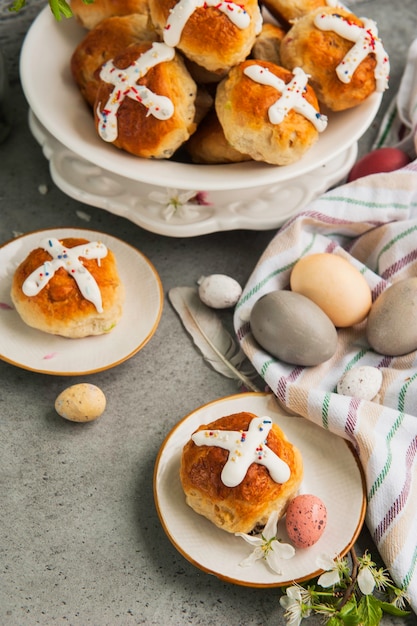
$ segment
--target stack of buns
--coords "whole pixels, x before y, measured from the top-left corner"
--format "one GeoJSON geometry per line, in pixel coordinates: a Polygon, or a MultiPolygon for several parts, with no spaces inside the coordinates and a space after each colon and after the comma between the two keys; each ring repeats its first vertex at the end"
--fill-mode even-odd
{"type": "Polygon", "coordinates": [[[269,0],[266,4],[270,19],[265,19],[256,0],[246,0],[236,3],[231,0],[140,0],[125,2],[98,0],[91,4],[73,0],[71,5],[74,15],[87,31],[71,57],[72,75],[84,98],[92,110],[98,134],[103,140],[140,157],[153,158],[171,158],[181,151],[194,163],[225,163],[253,160],[279,165],[294,163],[303,157],[326,128],[327,118],[320,110],[339,111],[359,105],[373,93],[387,89],[389,62],[373,21],[358,17],[332,0],[269,0]],[[248,64],[257,65],[248,72],[248,64]]]}

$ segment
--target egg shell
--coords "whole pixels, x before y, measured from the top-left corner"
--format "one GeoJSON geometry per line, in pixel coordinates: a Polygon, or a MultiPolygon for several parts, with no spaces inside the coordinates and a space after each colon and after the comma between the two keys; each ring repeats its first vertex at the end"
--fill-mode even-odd
{"type": "Polygon", "coordinates": [[[372,304],[372,297],[371,290],[365,279],[358,269],[348,260],[336,254],[326,253],[316,253],[302,257],[297,261],[292,270],[290,277],[290,285],[293,292],[299,293],[315,302],[328,316],[336,327],[349,327],[362,321],[366,318],[372,304]]]}
{"type": "Polygon", "coordinates": [[[338,338],[336,328],[324,312],[312,301],[300,294],[284,290],[277,290],[262,296],[253,306],[250,317],[250,325],[253,336],[260,346],[273,356],[288,363],[306,366],[313,366],[328,360],[336,351],[338,338]]]}
{"type": "Polygon", "coordinates": [[[375,367],[369,366],[358,366],[346,371],[337,384],[337,392],[342,395],[350,396],[366,400],[372,400],[378,393],[382,385],[383,377],[381,370],[375,367]]]}
{"type": "Polygon", "coordinates": [[[242,291],[240,284],[233,278],[223,274],[214,274],[209,276],[200,278],[198,282],[199,285],[198,290],[199,296],[202,302],[211,308],[222,309],[233,307],[240,298],[242,291]]]}
{"type": "Polygon", "coordinates": [[[55,411],[62,417],[67,420],[77,422],[87,422],[92,421],[101,416],[106,407],[106,399],[104,394],[101,389],[96,386],[89,383],[80,383],[67,388],[60,393],[56,399],[55,404],[55,411]]]}
{"type": "Polygon", "coordinates": [[[366,337],[372,349],[381,354],[392,356],[399,356],[417,349],[417,277],[412,277],[395,283],[382,292],[373,304],[367,320],[366,331],[366,337]]]}
{"type": "Polygon", "coordinates": [[[295,497],[289,504],[286,513],[285,523],[288,536],[292,544],[298,548],[307,548],[313,546],[322,536],[327,523],[327,510],[325,505],[321,499],[314,495],[310,494],[303,494],[295,497]]]}
{"type": "Polygon", "coordinates": [[[394,171],[403,167],[409,163],[411,159],[407,154],[398,148],[390,147],[383,147],[372,151],[365,155],[355,163],[350,172],[347,179],[349,182],[368,175],[377,173],[394,171]]]}

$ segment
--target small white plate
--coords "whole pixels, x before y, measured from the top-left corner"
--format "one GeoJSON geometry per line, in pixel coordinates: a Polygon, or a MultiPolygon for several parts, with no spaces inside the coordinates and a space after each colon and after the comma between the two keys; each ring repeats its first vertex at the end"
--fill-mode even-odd
{"type": "Polygon", "coordinates": [[[78,375],[95,373],[116,366],[136,354],[150,339],[156,331],[162,313],[163,303],[163,290],[159,276],[150,261],[138,250],[122,241],[107,234],[87,229],[58,228],[33,232],[21,236],[3,245],[0,249],[0,359],[22,368],[46,374],[63,375],[78,375]],[[120,277],[125,287],[126,294],[122,317],[117,325],[109,334],[78,339],[70,339],[50,334],[31,328],[24,323],[12,305],[10,291],[13,273],[21,261],[35,248],[43,237],[54,237],[58,238],[75,237],[102,241],[115,255],[120,277]]]}
{"type": "MultiPolygon", "coordinates": [[[[325,553],[333,557],[337,555],[343,556],[350,550],[359,534],[365,518],[366,504],[365,484],[359,462],[350,445],[344,440],[301,417],[287,415],[280,410],[273,394],[253,393],[243,393],[215,401],[201,407],[187,416],[173,428],[163,443],[156,462],[154,474],[154,496],[159,517],[166,534],[180,553],[197,567],[226,581],[245,586],[256,587],[276,587],[313,578],[322,572],[315,562],[318,556],[325,553]],[[180,482],[179,471],[182,449],[194,431],[202,424],[206,424],[220,417],[245,410],[258,415],[268,415],[283,429],[289,440],[297,446],[301,452],[304,464],[304,477],[300,492],[313,494],[321,498],[327,508],[328,518],[326,528],[320,540],[313,546],[307,549],[297,549],[294,558],[282,562],[282,576],[269,569],[265,561],[259,560],[249,568],[238,565],[254,549],[241,539],[220,529],[187,506],[180,482]]],[[[288,540],[281,520],[278,535],[281,539],[288,540]]]]}
{"type": "Polygon", "coordinates": [[[258,187],[300,177],[331,161],[355,143],[369,127],[380,105],[382,94],[374,93],[359,107],[338,113],[329,112],[329,125],[317,142],[299,162],[286,166],[273,166],[263,163],[250,162],[227,165],[193,165],[167,160],[142,159],[121,151],[101,140],[96,132],[91,112],[84,101],[71,75],[70,60],[75,47],[87,33],[74,19],[57,22],[46,6],[33,23],[24,41],[20,61],[20,75],[25,95],[34,114],[47,131],[67,148],[89,162],[105,170],[129,179],[168,188],[202,191],[238,190],[258,187]]]}

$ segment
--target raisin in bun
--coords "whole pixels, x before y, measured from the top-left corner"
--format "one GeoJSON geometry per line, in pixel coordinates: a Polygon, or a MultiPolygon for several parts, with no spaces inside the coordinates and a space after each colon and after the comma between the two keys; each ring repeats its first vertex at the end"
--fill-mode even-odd
{"type": "Polygon", "coordinates": [[[186,68],[181,55],[173,49],[160,42],[133,44],[122,53],[104,64],[100,72],[100,84],[97,94],[95,109],[96,129],[102,139],[136,156],[147,158],[170,158],[195,130],[195,123],[197,86],[186,68]]]}
{"type": "Polygon", "coordinates": [[[227,140],[235,150],[252,157],[252,159],[278,165],[286,165],[298,161],[318,139],[319,131],[324,130],[327,122],[325,117],[320,114],[316,95],[307,81],[307,76],[300,70],[295,73],[267,61],[248,60],[234,67],[217,88],[215,103],[216,112],[227,140]]]}
{"type": "Polygon", "coordinates": [[[322,7],[302,17],[295,22],[282,41],[280,51],[282,64],[289,69],[300,66],[310,77],[310,84],[314,87],[319,101],[335,112],[358,106],[375,91],[384,91],[388,85],[389,63],[388,58],[378,37],[375,23],[365,18],[359,18],[343,8],[322,7]]]}
{"type": "Polygon", "coordinates": [[[91,107],[94,105],[100,80],[98,74],[101,67],[106,61],[119,54],[131,44],[147,41],[154,41],[158,38],[156,33],[149,22],[149,16],[141,14],[133,14],[120,17],[111,17],[104,20],[87,32],[85,36],[77,46],[72,54],[70,65],[72,75],[83,97],[91,107]]]}
{"type": "Polygon", "coordinates": [[[220,164],[241,162],[251,160],[249,156],[241,153],[234,149],[226,139],[222,127],[219,122],[215,110],[209,112],[199,125],[196,131],[191,137],[185,146],[190,157],[193,163],[204,164],[220,164]]]}
{"type": "Polygon", "coordinates": [[[77,21],[86,29],[92,29],[99,23],[105,19],[110,17],[127,15],[135,13],[145,14],[149,12],[148,0],[95,0],[91,3],[87,3],[82,0],[71,0],[70,4],[72,12],[77,21]]]}
{"type": "Polygon", "coordinates": [[[26,324],[41,331],[70,338],[76,338],[107,333],[115,326],[121,317],[124,298],[124,289],[119,276],[115,257],[111,250],[99,242],[92,242],[79,238],[65,238],[61,240],[50,238],[40,241],[39,247],[31,251],[15,271],[12,282],[11,297],[17,312],[26,324]]]}
{"type": "Polygon", "coordinates": [[[231,67],[247,57],[254,43],[256,35],[260,30],[262,19],[257,0],[244,0],[238,3],[230,2],[211,2],[201,3],[191,1],[185,6],[183,0],[149,0],[150,11],[152,20],[167,45],[175,46],[189,59],[207,70],[224,75],[231,67]],[[189,16],[187,11],[189,6],[192,10],[189,16]]]}
{"type": "Polygon", "coordinates": [[[241,412],[221,418],[207,425],[201,425],[183,449],[180,470],[180,477],[187,503],[194,511],[208,519],[220,528],[231,533],[240,532],[248,533],[264,527],[273,511],[278,511],[279,517],[283,516],[289,502],[297,494],[303,475],[303,466],[301,454],[297,448],[289,442],[280,428],[267,417],[259,417],[249,412],[241,412]]]}

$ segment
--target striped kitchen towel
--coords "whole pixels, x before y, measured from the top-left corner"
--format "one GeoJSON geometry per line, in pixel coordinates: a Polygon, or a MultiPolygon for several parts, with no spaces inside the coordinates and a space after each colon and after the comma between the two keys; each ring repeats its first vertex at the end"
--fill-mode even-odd
{"type": "MultiPolygon", "coordinates": [[[[379,355],[369,348],[365,335],[365,321],[351,328],[338,330],[338,350],[331,359],[315,367],[302,367],[289,365],[272,357],[257,345],[251,334],[249,320],[252,307],[261,296],[273,290],[288,288],[291,269],[301,256],[316,252],[329,252],[346,257],[362,272],[371,288],[374,299],[392,283],[410,276],[417,276],[417,159],[406,167],[393,173],[371,175],[327,192],[282,226],[264,252],[250,276],[235,310],[234,324],[238,339],[245,353],[282,404],[292,411],[351,442],[358,453],[366,477],[367,505],[366,523],[382,558],[396,584],[407,589],[413,610],[417,613],[417,351],[397,358],[379,355]],[[380,369],[383,375],[382,388],[375,401],[366,401],[337,394],[336,385],[343,373],[357,365],[371,365],[380,369]]],[[[415,130],[417,115],[414,97],[413,125],[415,130]]]]}
{"type": "Polygon", "coordinates": [[[396,147],[403,150],[412,157],[415,152],[414,138],[416,134],[417,112],[417,40],[415,40],[409,48],[405,69],[397,95],[393,99],[382,121],[380,128],[373,146],[374,149],[388,146],[396,147]]]}

